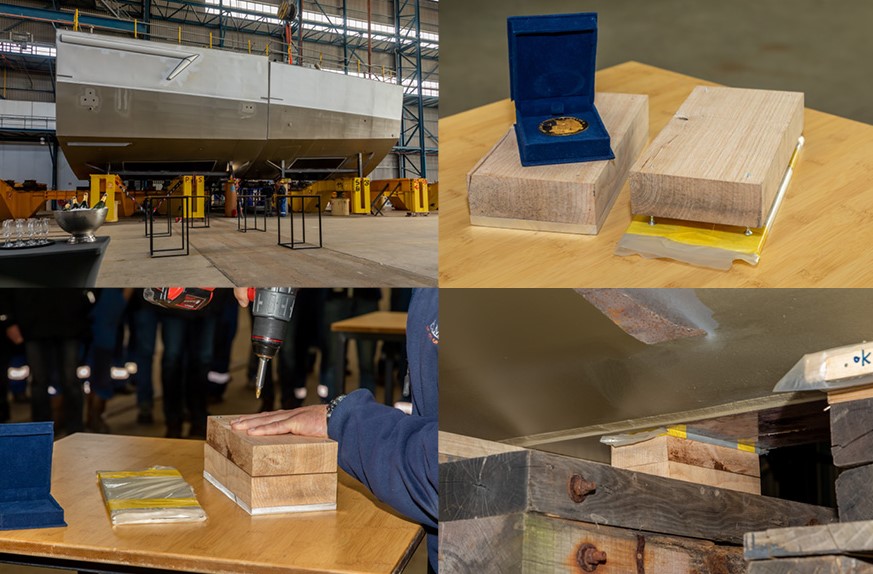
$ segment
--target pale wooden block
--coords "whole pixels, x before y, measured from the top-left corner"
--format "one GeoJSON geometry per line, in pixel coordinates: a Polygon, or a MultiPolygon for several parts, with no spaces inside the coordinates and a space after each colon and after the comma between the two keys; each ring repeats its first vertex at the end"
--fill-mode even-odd
{"type": "Polygon", "coordinates": [[[271,511],[289,512],[311,510],[324,510],[336,507],[337,472],[330,472],[315,474],[278,475],[253,477],[237,466],[207,443],[204,447],[204,476],[214,484],[251,514],[271,513],[271,511]]]}
{"type": "Polygon", "coordinates": [[[631,206],[633,214],[756,228],[763,227],[803,128],[803,109],[804,97],[802,93],[698,86],[630,170],[631,206]]]}
{"type": "Polygon", "coordinates": [[[648,138],[648,97],[643,95],[596,93],[595,103],[611,139],[611,146],[616,156],[615,160],[525,167],[520,164],[517,142],[513,127],[480,161],[467,176],[471,224],[484,226],[582,234],[598,233],[627,177],[628,170],[645,145],[648,138]]]}
{"type": "Polygon", "coordinates": [[[299,474],[335,473],[337,468],[337,443],[329,439],[306,437],[291,435],[263,436],[250,436],[245,432],[232,430],[229,423],[238,416],[212,416],[208,418],[207,429],[207,443],[251,476],[261,476],[299,474]]]}
{"type": "Polygon", "coordinates": [[[705,485],[759,495],[761,491],[760,478],[691,465],[678,462],[667,461],[647,464],[626,468],[627,470],[705,485]]]}
{"type": "Polygon", "coordinates": [[[829,405],[833,405],[846,402],[862,400],[873,398],[873,384],[856,388],[848,388],[827,392],[828,402],[829,405]]]}
{"type": "Polygon", "coordinates": [[[756,478],[760,477],[760,460],[756,453],[674,436],[664,435],[642,442],[611,448],[611,463],[614,467],[628,469],[638,467],[642,465],[671,462],[743,475],[756,478]]]}
{"type": "Polygon", "coordinates": [[[439,431],[438,436],[439,463],[469,458],[478,458],[500,453],[522,451],[522,447],[451,433],[444,431],[439,431]]]}

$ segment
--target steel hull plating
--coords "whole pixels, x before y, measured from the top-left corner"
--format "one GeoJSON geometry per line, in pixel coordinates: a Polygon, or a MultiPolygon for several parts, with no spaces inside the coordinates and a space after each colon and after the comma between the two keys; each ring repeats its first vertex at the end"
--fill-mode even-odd
{"type": "Polygon", "coordinates": [[[259,56],[62,31],[58,33],[57,112],[57,135],[70,165],[79,178],[102,171],[134,176],[229,172],[251,178],[279,176],[278,166],[284,163],[293,178],[315,179],[358,170],[358,153],[365,174],[374,169],[398,140],[402,107],[401,86],[273,62],[259,56]]]}

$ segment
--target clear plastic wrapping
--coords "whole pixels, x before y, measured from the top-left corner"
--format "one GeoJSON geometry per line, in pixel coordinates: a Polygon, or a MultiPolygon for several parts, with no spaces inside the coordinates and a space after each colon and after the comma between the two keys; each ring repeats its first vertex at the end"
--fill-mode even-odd
{"type": "Polygon", "coordinates": [[[762,455],[768,451],[757,446],[754,439],[740,441],[701,434],[693,430],[689,430],[687,425],[679,424],[647,430],[629,433],[601,436],[600,443],[613,447],[620,447],[644,442],[662,436],[671,436],[748,452],[754,452],[762,455]]]}
{"type": "Polygon", "coordinates": [[[197,501],[193,489],[184,479],[176,468],[162,466],[156,466],[145,470],[135,471],[97,471],[98,478],[113,525],[179,522],[198,522],[206,519],[206,513],[197,501]]]}
{"type": "Polygon", "coordinates": [[[818,390],[826,391],[873,384],[873,344],[861,343],[804,355],[794,366],[775,386],[774,392],[788,392],[818,390]]]}

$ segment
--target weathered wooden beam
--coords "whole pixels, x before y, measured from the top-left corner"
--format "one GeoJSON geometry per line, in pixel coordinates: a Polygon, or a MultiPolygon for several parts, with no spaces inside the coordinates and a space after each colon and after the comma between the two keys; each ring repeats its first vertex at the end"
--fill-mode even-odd
{"type": "Polygon", "coordinates": [[[840,522],[847,522],[869,520],[873,520],[873,464],[842,471],[836,481],[836,494],[840,522]]]}
{"type": "Polygon", "coordinates": [[[589,523],[622,527],[636,530],[734,543],[739,543],[746,532],[770,528],[832,522],[836,520],[835,510],[694,484],[615,468],[602,464],[534,451],[523,451],[447,463],[440,466],[440,516],[442,522],[530,511],[589,523]],[[585,495],[587,482],[594,483],[595,488],[585,495]]]}
{"type": "Polygon", "coordinates": [[[835,466],[844,468],[873,463],[873,398],[832,404],[830,410],[830,418],[832,453],[835,466]]]}
{"type": "Polygon", "coordinates": [[[582,523],[534,514],[514,513],[509,515],[445,522],[440,525],[440,571],[446,574],[477,572],[498,572],[510,574],[582,572],[591,571],[663,574],[740,574],[745,571],[741,548],[717,545],[711,542],[678,537],[647,534],[619,528],[582,523]]]}
{"type": "Polygon", "coordinates": [[[873,574],[873,564],[855,558],[843,556],[822,556],[818,557],[793,558],[757,561],[750,563],[747,572],[751,574],[873,574]]]}
{"type": "Polygon", "coordinates": [[[772,529],[761,532],[748,532],[744,538],[744,556],[746,560],[760,560],[785,557],[799,557],[821,555],[849,555],[867,557],[873,557],[873,521],[844,522],[805,527],[795,527],[772,529]]]}

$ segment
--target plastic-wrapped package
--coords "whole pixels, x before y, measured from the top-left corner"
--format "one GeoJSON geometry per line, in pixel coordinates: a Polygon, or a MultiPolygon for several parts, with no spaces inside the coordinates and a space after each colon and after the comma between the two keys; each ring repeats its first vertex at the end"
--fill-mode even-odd
{"type": "Polygon", "coordinates": [[[774,392],[788,392],[817,390],[826,391],[873,384],[873,344],[861,343],[804,355],[786,375],[775,385],[774,392]]]}
{"type": "Polygon", "coordinates": [[[156,466],[145,470],[135,471],[97,471],[98,478],[113,525],[204,521],[207,515],[196,499],[193,489],[184,479],[177,469],[170,467],[156,466]]]}
{"type": "Polygon", "coordinates": [[[666,219],[657,219],[654,225],[650,225],[650,218],[636,215],[617,245],[615,253],[620,256],[637,255],[647,258],[663,258],[676,260],[693,265],[723,270],[730,269],[734,261],[745,261],[752,265],[757,265],[766,239],[791,179],[800,150],[804,144],[804,138],[800,136],[764,226],[760,228],[748,230],[740,227],[666,219]]]}

